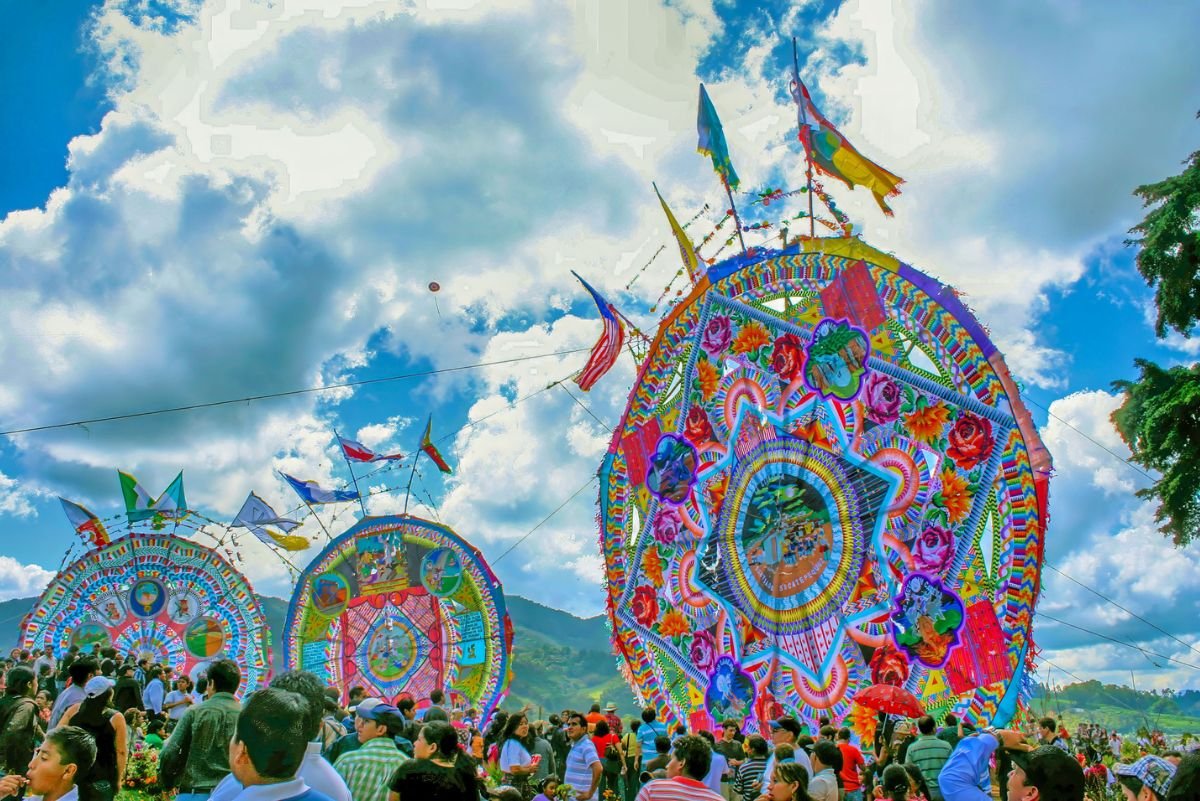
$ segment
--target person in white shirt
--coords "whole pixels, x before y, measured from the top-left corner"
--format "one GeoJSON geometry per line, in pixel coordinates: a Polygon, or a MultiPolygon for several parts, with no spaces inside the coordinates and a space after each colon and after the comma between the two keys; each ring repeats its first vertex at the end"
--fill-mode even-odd
{"type": "Polygon", "coordinates": [[[810,756],[813,774],[809,781],[808,793],[812,801],[838,801],[839,793],[837,782],[836,769],[840,767],[841,755],[837,747],[833,742],[826,740],[819,740],[813,746],[813,750],[810,756]]]}
{"type": "Polygon", "coordinates": [[[188,709],[197,702],[192,692],[192,683],[190,677],[185,674],[180,676],[175,683],[175,689],[166,695],[162,708],[170,720],[177,721],[181,719],[188,709]]]}
{"type": "MultiPolygon", "coordinates": [[[[269,684],[272,689],[286,690],[301,696],[306,703],[307,711],[303,724],[306,735],[310,738],[296,777],[303,780],[308,787],[335,801],[352,801],[352,795],[344,781],[329,762],[321,757],[322,743],[320,737],[325,705],[324,687],[318,678],[312,673],[296,670],[277,675],[269,684]]],[[[232,772],[218,784],[209,797],[209,801],[231,801],[243,791],[243,786],[232,772]]]]}
{"type": "Polygon", "coordinates": [[[143,691],[143,703],[147,713],[157,719],[161,719],[163,715],[163,706],[166,693],[166,689],[162,680],[162,669],[157,666],[150,668],[147,674],[148,682],[143,691]]]}
{"type": "Polygon", "coordinates": [[[24,797],[29,801],[79,801],[77,779],[90,771],[96,756],[96,743],[89,733],[78,727],[64,726],[49,733],[32,758],[26,776],[9,775],[0,780],[0,799],[16,796],[23,786],[31,794],[24,797]]]}
{"type": "Polygon", "coordinates": [[[243,789],[231,797],[236,801],[330,801],[328,796],[310,787],[299,773],[306,754],[307,743],[303,724],[310,723],[309,703],[299,694],[271,687],[250,694],[241,708],[228,749],[228,759],[232,775],[243,789]]]}

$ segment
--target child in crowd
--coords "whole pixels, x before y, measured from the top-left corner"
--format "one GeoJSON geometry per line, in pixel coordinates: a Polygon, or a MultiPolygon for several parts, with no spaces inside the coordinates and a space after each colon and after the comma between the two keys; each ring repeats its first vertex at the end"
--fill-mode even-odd
{"type": "Polygon", "coordinates": [[[560,783],[556,776],[548,776],[541,781],[538,785],[539,794],[534,797],[533,801],[552,801],[555,793],[560,783]]]}
{"type": "Polygon", "coordinates": [[[147,748],[161,749],[164,742],[163,736],[165,725],[163,721],[157,719],[149,722],[147,726],[144,742],[147,748]]]}

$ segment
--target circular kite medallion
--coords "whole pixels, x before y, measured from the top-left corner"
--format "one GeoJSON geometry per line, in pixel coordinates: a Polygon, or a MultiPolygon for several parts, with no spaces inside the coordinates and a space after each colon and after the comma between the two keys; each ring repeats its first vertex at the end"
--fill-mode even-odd
{"type": "Polygon", "coordinates": [[[464,704],[488,711],[502,700],[508,680],[512,631],[501,586],[479,552],[446,526],[407,516],[364,518],[335,539],[302,573],[290,603],[283,639],[288,667],[313,672],[326,683],[342,687],[363,686],[368,695],[396,701],[403,697],[424,698],[438,688],[464,704]]]}
{"type": "Polygon", "coordinates": [[[746,715],[764,722],[785,711],[806,720],[850,718],[856,694],[873,683],[899,684],[918,696],[933,715],[953,710],[973,719],[1006,723],[1018,708],[1025,676],[1044,534],[1049,460],[1000,354],[952,290],[908,266],[853,239],[830,239],[716,264],[660,323],[601,469],[601,523],[615,645],[631,685],[664,716],[708,728],[725,717],[746,715]]]}
{"type": "Polygon", "coordinates": [[[254,690],[270,674],[271,656],[263,612],[245,577],[214,550],[186,538],[158,533],[134,533],[91,551],[56,575],[22,624],[21,647],[30,649],[47,647],[62,653],[73,643],[86,652],[110,644],[122,654],[134,653],[175,668],[178,672],[192,674],[197,666],[217,656],[233,659],[243,668],[242,692],[254,690]]]}

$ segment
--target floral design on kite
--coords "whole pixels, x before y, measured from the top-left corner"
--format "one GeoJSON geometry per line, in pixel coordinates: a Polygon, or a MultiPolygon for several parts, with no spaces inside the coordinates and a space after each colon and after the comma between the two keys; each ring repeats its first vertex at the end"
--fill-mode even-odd
{"type": "Polygon", "coordinates": [[[873,422],[880,424],[892,422],[898,419],[903,396],[900,385],[882,373],[872,372],[868,377],[862,398],[865,408],[867,418],[873,422]]]}
{"type": "Polygon", "coordinates": [[[714,667],[717,659],[717,649],[715,637],[709,630],[695,632],[690,646],[689,655],[694,666],[702,672],[707,673],[714,667]]]}
{"type": "Polygon", "coordinates": [[[915,567],[919,570],[941,576],[954,558],[954,537],[951,531],[939,525],[930,524],[917,537],[911,549],[915,567]]]}
{"type": "Polygon", "coordinates": [[[797,335],[788,332],[776,338],[773,348],[771,363],[772,370],[785,382],[791,382],[802,377],[805,363],[803,343],[797,335]]]}
{"type": "Polygon", "coordinates": [[[689,441],[698,446],[713,440],[714,436],[714,430],[708,415],[702,406],[693,406],[689,411],[685,423],[684,435],[689,441]]]}
{"type": "Polygon", "coordinates": [[[657,596],[654,587],[647,585],[642,585],[635,589],[631,605],[632,612],[637,622],[644,626],[649,627],[656,622],[659,616],[659,609],[657,596]]]}
{"type": "Polygon", "coordinates": [[[993,431],[991,422],[968,411],[964,411],[954,423],[948,436],[949,447],[945,453],[961,468],[968,471],[989,459],[994,447],[993,431]]]}
{"type": "Polygon", "coordinates": [[[701,348],[714,357],[718,356],[726,351],[733,339],[733,332],[729,318],[723,315],[715,315],[709,321],[705,328],[700,341],[701,348]]]}

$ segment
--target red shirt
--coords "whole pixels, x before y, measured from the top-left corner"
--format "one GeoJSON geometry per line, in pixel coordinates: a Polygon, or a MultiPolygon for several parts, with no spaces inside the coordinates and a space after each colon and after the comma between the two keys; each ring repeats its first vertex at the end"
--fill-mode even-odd
{"type": "Polygon", "coordinates": [[[606,759],[606,750],[609,745],[614,745],[619,747],[620,743],[620,738],[611,732],[603,737],[592,736],[591,738],[600,759],[606,759]]]}
{"type": "Polygon", "coordinates": [[[840,774],[845,792],[853,792],[861,789],[861,782],[859,770],[865,763],[862,753],[858,748],[847,742],[839,742],[838,747],[842,755],[843,767],[840,774]]]}

